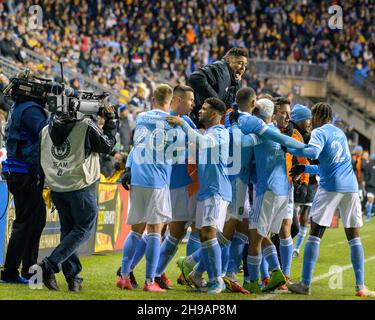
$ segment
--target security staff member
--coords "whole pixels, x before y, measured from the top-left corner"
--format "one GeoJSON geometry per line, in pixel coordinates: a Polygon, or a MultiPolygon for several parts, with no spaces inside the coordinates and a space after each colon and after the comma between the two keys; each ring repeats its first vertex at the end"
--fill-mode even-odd
{"type": "Polygon", "coordinates": [[[49,290],[59,290],[54,274],[59,272],[61,267],[67,282],[70,291],[80,291],[83,279],[79,277],[82,267],[78,255],[79,248],[89,239],[96,221],[98,211],[97,202],[97,182],[100,176],[99,153],[110,154],[115,144],[116,125],[109,115],[114,115],[114,106],[107,106],[103,113],[106,120],[102,131],[94,122],[87,118],[82,120],[72,119],[67,116],[56,114],[52,116],[49,125],[44,128],[41,135],[41,163],[46,179],[45,183],[51,190],[52,199],[58,211],[61,227],[61,241],[50,256],[46,257],[40,265],[43,272],[43,282],[49,290]]]}
{"type": "Polygon", "coordinates": [[[44,107],[46,100],[21,96],[13,96],[14,101],[5,131],[5,135],[7,155],[7,160],[3,162],[3,174],[7,182],[8,189],[13,195],[16,218],[13,223],[12,232],[8,245],[4,268],[1,274],[1,280],[10,283],[22,283],[27,284],[30,277],[29,267],[37,263],[40,237],[46,221],[46,207],[42,196],[43,184],[43,174],[40,167],[40,159],[39,134],[47,122],[47,116],[44,107]],[[21,277],[18,270],[22,262],[21,277]]]}

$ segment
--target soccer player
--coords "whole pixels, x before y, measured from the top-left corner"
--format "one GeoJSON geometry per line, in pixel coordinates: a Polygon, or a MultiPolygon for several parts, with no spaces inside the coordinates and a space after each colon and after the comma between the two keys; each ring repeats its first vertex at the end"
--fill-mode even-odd
{"type": "MultiPolygon", "coordinates": [[[[313,175],[304,173],[294,179],[295,186],[294,191],[294,200],[296,208],[299,207],[299,211],[298,211],[300,226],[293,251],[293,257],[298,258],[300,249],[302,245],[308,229],[308,219],[311,206],[317,190],[317,184],[316,175],[313,175]]],[[[293,108],[291,115],[291,122],[295,130],[303,137],[303,141],[307,144],[310,139],[311,133],[311,110],[305,106],[296,104],[293,108]]],[[[311,164],[306,158],[301,158],[306,160],[306,164],[311,164]]],[[[289,171],[290,167],[286,169],[289,171]]],[[[297,216],[297,209],[295,212],[297,216]]],[[[314,161],[310,162],[314,164],[314,161]]]]}
{"type": "Polygon", "coordinates": [[[142,239],[143,232],[147,228],[147,236],[145,252],[146,260],[146,280],[143,290],[153,292],[164,292],[154,280],[160,254],[161,232],[165,223],[170,223],[172,215],[169,186],[172,167],[165,157],[165,149],[173,143],[173,137],[168,132],[172,127],[165,121],[173,94],[172,88],[168,85],[162,84],[156,88],[152,99],[154,106],[153,110],[139,114],[136,121],[136,127],[134,137],[134,146],[128,158],[126,167],[130,167],[131,171],[130,207],[127,222],[132,228],[124,244],[121,274],[116,285],[122,289],[133,289],[129,275],[137,246],[142,239]]]}
{"type": "Polygon", "coordinates": [[[368,290],[364,283],[364,253],[359,234],[360,228],[363,224],[361,214],[361,206],[358,189],[358,183],[352,166],[349,148],[346,136],[342,130],[332,125],[332,107],[327,103],[317,103],[311,108],[313,129],[307,149],[299,150],[288,150],[290,153],[311,159],[319,159],[320,166],[306,166],[300,165],[292,170],[293,175],[303,171],[316,173],[320,174],[320,181],[319,188],[313,202],[311,210],[311,231],[305,246],[302,273],[302,281],[288,285],[290,291],[300,294],[310,294],[313,271],[318,257],[320,242],[326,228],[330,226],[335,211],[338,207],[350,248],[351,258],[356,280],[356,296],[362,297],[375,296],[375,292],[368,290]]]}
{"type": "MultiPolygon", "coordinates": [[[[193,213],[189,209],[189,199],[188,186],[193,182],[188,172],[187,152],[180,154],[183,158],[172,166],[171,180],[169,185],[171,198],[172,214],[172,220],[169,224],[169,233],[164,240],[161,247],[160,256],[156,272],[156,276],[155,280],[162,289],[169,289],[172,284],[165,274],[165,269],[176,253],[179,245],[186,233],[187,223],[195,218],[189,215],[193,213]]],[[[171,102],[169,114],[174,116],[177,115],[182,117],[188,124],[191,128],[196,129],[195,125],[187,115],[191,112],[194,105],[194,92],[191,87],[183,85],[177,85],[173,91],[173,97],[171,102]]],[[[183,146],[187,150],[187,145],[185,142],[183,146]]]]}
{"type": "Polygon", "coordinates": [[[245,135],[241,133],[238,127],[238,119],[245,114],[250,114],[254,108],[256,99],[256,93],[252,88],[244,87],[237,92],[236,97],[236,103],[234,107],[235,110],[227,113],[225,120],[225,127],[228,128],[231,135],[231,147],[233,162],[233,169],[237,172],[233,172],[229,176],[232,186],[232,201],[228,207],[224,228],[221,237],[221,241],[228,244],[222,247],[222,259],[224,279],[228,289],[233,292],[250,293],[241,287],[236,278],[242,257],[244,247],[247,242],[247,237],[249,221],[248,220],[250,207],[248,193],[248,184],[250,177],[250,171],[253,152],[253,145],[256,143],[250,135],[245,135]],[[241,151],[240,159],[236,153],[237,148],[232,145],[238,144],[241,151]],[[240,169],[238,173],[236,167],[240,163],[240,169]],[[240,135],[235,135],[234,129],[240,135]]]}
{"type": "MultiPolygon", "coordinates": [[[[294,210],[294,188],[292,178],[288,176],[290,189],[289,190],[289,195],[288,210],[286,211],[286,215],[283,219],[281,228],[279,234],[272,237],[272,240],[280,254],[280,259],[282,267],[282,270],[287,281],[288,282],[290,278],[290,273],[292,261],[293,247],[292,232],[292,226],[294,210]]],[[[303,138],[290,121],[291,117],[290,101],[282,97],[274,98],[275,109],[274,120],[280,131],[290,136],[298,141],[303,142],[303,138]]],[[[294,163],[305,164],[310,164],[306,158],[298,157],[294,157],[288,153],[286,155],[286,172],[288,173],[294,163]]],[[[299,176],[298,184],[296,182],[296,190],[304,189],[307,190],[307,185],[309,181],[309,174],[304,173],[299,176]]],[[[311,118],[311,111],[306,107],[298,104],[293,107],[294,116],[298,113],[301,119],[307,112],[307,117],[311,118]]],[[[278,289],[283,290],[287,290],[287,286],[283,285],[278,289]]],[[[298,231],[294,231],[294,235],[296,235],[298,231]]]]}
{"type": "Polygon", "coordinates": [[[209,278],[207,285],[207,292],[210,294],[217,294],[226,288],[222,278],[222,272],[221,249],[217,237],[217,231],[222,232],[225,220],[226,212],[227,207],[232,198],[232,194],[231,185],[227,175],[227,162],[229,154],[229,133],[220,122],[226,110],[225,104],[220,100],[216,98],[207,98],[199,112],[199,120],[206,130],[204,136],[191,128],[183,118],[170,116],[166,118],[170,123],[181,126],[184,131],[188,135],[189,141],[196,144],[199,151],[198,168],[199,188],[197,196],[196,228],[200,230],[201,249],[200,254],[209,278]]]}
{"type": "MultiPolygon", "coordinates": [[[[285,154],[280,145],[272,141],[266,141],[255,146],[254,151],[256,163],[256,179],[255,190],[256,195],[252,211],[250,215],[248,269],[250,281],[245,283],[244,287],[251,292],[255,294],[273,290],[286,283],[285,278],[281,270],[277,254],[276,248],[268,237],[268,232],[279,233],[283,219],[286,215],[288,207],[289,184],[286,172],[285,154]],[[261,262],[262,258],[262,246],[263,248],[263,255],[267,261],[272,273],[269,283],[261,290],[258,282],[261,262]]],[[[254,114],[263,120],[268,129],[279,132],[279,129],[272,123],[272,119],[274,111],[274,105],[272,101],[268,99],[259,99],[256,104],[254,114]]]]}

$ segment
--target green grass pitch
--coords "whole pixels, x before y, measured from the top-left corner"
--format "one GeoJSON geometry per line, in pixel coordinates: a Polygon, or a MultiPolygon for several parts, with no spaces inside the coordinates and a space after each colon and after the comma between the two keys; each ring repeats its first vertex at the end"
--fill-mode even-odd
{"type": "MultiPolygon", "coordinates": [[[[139,289],[131,291],[119,290],[115,285],[116,278],[115,273],[121,262],[121,253],[82,257],[84,284],[84,289],[78,293],[68,292],[66,283],[61,273],[57,277],[60,288],[60,292],[52,292],[44,288],[40,290],[31,290],[28,286],[18,285],[0,284],[0,299],[20,299],[24,300],[39,299],[53,300],[58,299],[68,300],[83,299],[87,300],[106,299],[123,299],[127,300],[136,299],[140,300],[159,299],[184,300],[195,299],[199,300],[216,299],[234,300],[273,299],[279,300],[298,299],[371,299],[375,300],[375,298],[358,298],[354,296],[354,274],[350,264],[349,247],[347,243],[341,223],[339,229],[328,229],[321,243],[319,258],[314,273],[314,280],[311,297],[285,293],[278,294],[247,295],[226,292],[214,296],[195,292],[191,289],[174,284],[174,289],[162,294],[147,293],[139,289]],[[341,289],[339,277],[333,278],[328,273],[332,266],[343,266],[341,289]],[[340,287],[334,290],[333,286],[340,287]]],[[[366,284],[370,289],[375,290],[375,218],[369,223],[365,224],[362,229],[361,236],[365,252],[365,274],[366,284]]],[[[179,271],[175,263],[177,258],[185,253],[185,245],[182,245],[172,262],[167,269],[167,274],[175,283],[178,276],[179,271]]],[[[293,259],[292,270],[292,281],[298,280],[301,273],[303,250],[298,259],[293,259]]],[[[135,272],[136,277],[139,283],[143,283],[145,264],[143,259],[135,272]]],[[[241,273],[239,277],[242,282],[241,273]]]]}

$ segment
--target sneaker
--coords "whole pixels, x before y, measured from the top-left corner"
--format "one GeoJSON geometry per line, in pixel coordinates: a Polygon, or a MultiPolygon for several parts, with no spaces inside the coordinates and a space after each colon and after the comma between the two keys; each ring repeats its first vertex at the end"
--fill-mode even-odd
{"type": "Polygon", "coordinates": [[[279,287],[281,285],[285,284],[286,282],[286,281],[285,277],[280,269],[272,272],[270,280],[268,284],[264,286],[265,287],[261,290],[264,292],[272,291],[279,287]]]}
{"type": "Polygon", "coordinates": [[[237,293],[237,292],[245,294],[249,294],[250,292],[241,286],[238,281],[235,280],[228,277],[223,277],[223,280],[226,286],[226,290],[227,289],[232,292],[237,293]]]}
{"type": "Polygon", "coordinates": [[[295,258],[299,258],[299,252],[297,250],[293,250],[293,252],[292,257],[295,258]]]}
{"type": "Polygon", "coordinates": [[[16,277],[18,278],[12,279],[2,279],[0,282],[10,284],[28,284],[29,282],[29,280],[21,276],[16,277]]]}
{"type": "Polygon", "coordinates": [[[357,291],[355,295],[355,296],[360,297],[375,297],[375,293],[374,291],[370,291],[367,287],[366,287],[362,288],[363,289],[357,291]]]}
{"type": "Polygon", "coordinates": [[[212,281],[209,281],[207,284],[207,293],[210,294],[218,294],[225,290],[226,288],[226,286],[223,280],[221,279],[216,279],[212,281]]]}
{"type": "Polygon", "coordinates": [[[143,289],[143,291],[154,292],[166,292],[166,290],[161,288],[160,287],[156,282],[150,283],[152,284],[145,282],[143,289]]]}
{"type": "Polygon", "coordinates": [[[188,276],[188,279],[191,284],[202,292],[206,292],[207,287],[207,283],[202,276],[197,275],[195,272],[191,272],[188,276]]]}
{"type": "Polygon", "coordinates": [[[166,284],[162,276],[160,277],[155,277],[155,281],[158,285],[161,288],[167,290],[171,289],[171,287],[167,285],[167,282],[166,284]]]}
{"type": "MultiPolygon", "coordinates": [[[[279,291],[288,291],[288,289],[286,285],[287,284],[283,284],[281,285],[276,289],[279,291]]],[[[287,283],[291,282],[290,281],[290,278],[287,276],[285,276],[286,282],[287,283]]]]}
{"type": "Polygon", "coordinates": [[[258,282],[259,281],[245,281],[243,287],[245,289],[251,293],[252,294],[262,294],[262,291],[258,282]]]}
{"type": "Polygon", "coordinates": [[[132,290],[133,288],[130,278],[126,278],[122,276],[119,276],[117,282],[117,287],[121,289],[132,290]]]}
{"type": "Polygon", "coordinates": [[[269,277],[265,277],[267,278],[262,279],[260,286],[262,288],[263,288],[270,282],[270,278],[269,277]]]}
{"type": "Polygon", "coordinates": [[[168,287],[172,287],[173,286],[173,282],[167,277],[165,273],[164,272],[161,276],[161,277],[164,282],[168,287]]]}
{"type": "Polygon", "coordinates": [[[193,287],[192,282],[191,284],[188,278],[188,275],[193,271],[193,267],[190,267],[186,262],[186,257],[180,257],[177,261],[177,265],[181,271],[186,285],[190,286],[188,287],[193,287]]]}
{"type": "Polygon", "coordinates": [[[292,283],[287,284],[287,289],[293,293],[306,295],[310,295],[311,293],[311,291],[310,286],[305,285],[301,282],[300,282],[292,284],[292,283]]]}
{"type": "Polygon", "coordinates": [[[177,283],[180,285],[184,285],[182,286],[186,285],[186,282],[185,281],[182,273],[180,273],[179,278],[178,276],[177,283]]]}

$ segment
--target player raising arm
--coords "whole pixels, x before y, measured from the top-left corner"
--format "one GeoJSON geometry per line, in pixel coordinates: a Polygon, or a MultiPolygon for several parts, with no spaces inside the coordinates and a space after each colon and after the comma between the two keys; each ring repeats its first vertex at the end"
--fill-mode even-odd
{"type": "MultiPolygon", "coordinates": [[[[290,291],[301,294],[310,294],[310,289],[314,268],[318,257],[320,242],[326,228],[330,226],[335,210],[339,208],[351,254],[351,258],[356,280],[356,296],[364,297],[369,296],[375,296],[375,292],[369,291],[364,285],[364,253],[359,234],[360,227],[363,225],[361,215],[361,205],[358,190],[358,183],[352,166],[350,153],[346,136],[342,130],[332,125],[332,107],[326,103],[317,103],[312,108],[312,121],[314,129],[307,148],[302,150],[288,149],[289,152],[295,155],[319,160],[320,166],[307,166],[309,173],[320,173],[320,184],[311,209],[311,230],[305,247],[301,282],[288,285],[290,291]]],[[[301,170],[293,169],[294,173],[301,170]]]]}

